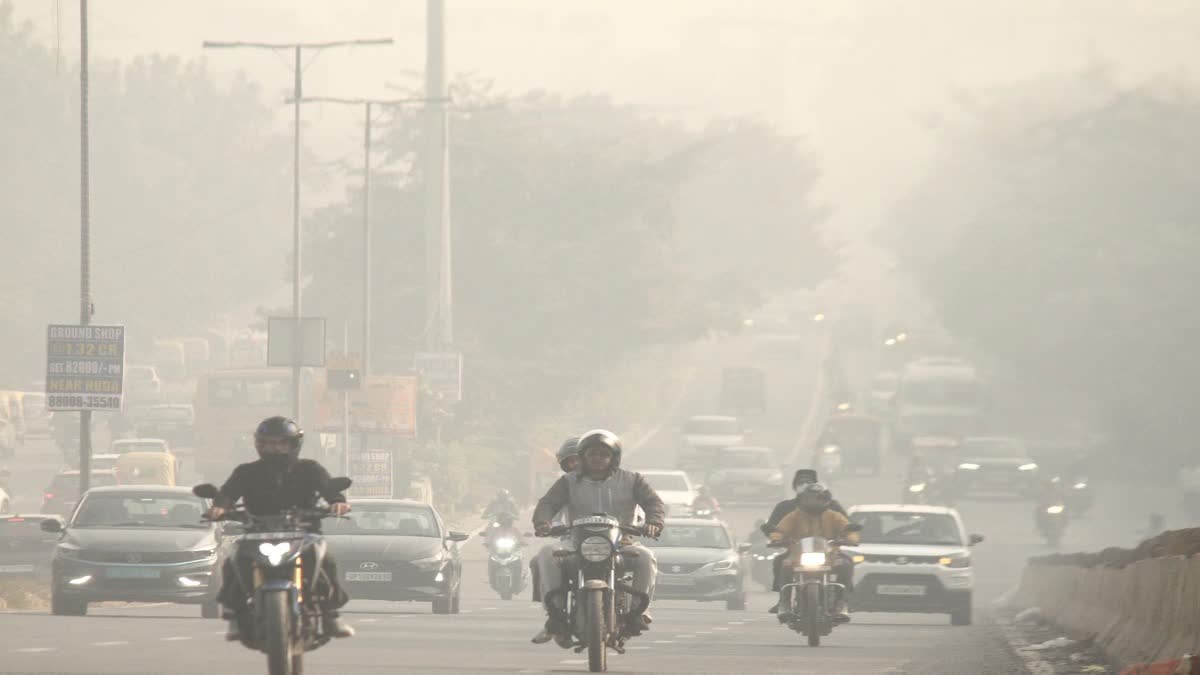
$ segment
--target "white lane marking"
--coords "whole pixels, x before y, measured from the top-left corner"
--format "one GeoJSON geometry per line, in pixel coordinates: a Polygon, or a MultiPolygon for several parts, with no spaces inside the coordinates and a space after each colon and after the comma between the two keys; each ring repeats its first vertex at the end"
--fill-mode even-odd
{"type": "Polygon", "coordinates": [[[710,631],[696,631],[695,635],[709,635],[713,633],[710,631]]]}
{"type": "Polygon", "coordinates": [[[474,612],[474,610],[469,609],[467,610],[460,610],[460,613],[463,614],[469,614],[474,612]]]}
{"type": "Polygon", "coordinates": [[[674,644],[675,642],[676,641],[670,640],[656,640],[655,639],[654,644],[674,644]]]}
{"type": "Polygon", "coordinates": [[[50,647],[31,647],[27,648],[21,648],[9,650],[12,652],[25,653],[43,653],[47,652],[56,651],[56,648],[50,647]]]}
{"type": "Polygon", "coordinates": [[[716,631],[726,631],[731,630],[727,627],[714,627],[713,630],[716,631]]]}
{"type": "Polygon", "coordinates": [[[99,647],[115,646],[122,645],[126,645],[131,644],[127,641],[105,641],[103,642],[93,642],[88,646],[99,647]]]}
{"type": "Polygon", "coordinates": [[[686,639],[695,638],[695,635],[685,634],[681,635],[679,635],[673,636],[677,639],[686,639]]]}
{"type": "Polygon", "coordinates": [[[487,608],[483,608],[479,611],[495,611],[499,608],[493,607],[485,607],[487,608]]]}
{"type": "Polygon", "coordinates": [[[357,618],[356,623],[371,623],[376,622],[379,620],[375,618],[365,618],[363,619],[358,619],[357,618]]]}
{"type": "Polygon", "coordinates": [[[734,626],[732,625],[742,625],[745,623],[741,621],[730,621],[732,622],[728,622],[727,621],[728,625],[734,626]]]}
{"type": "Polygon", "coordinates": [[[404,619],[411,618],[416,615],[406,614],[403,614],[399,615],[393,615],[393,618],[398,619],[404,619]]]}
{"type": "Polygon", "coordinates": [[[168,637],[160,638],[161,641],[188,641],[193,639],[189,636],[172,636],[168,637]]]}
{"type": "Polygon", "coordinates": [[[587,659],[569,659],[567,660],[560,661],[561,664],[570,665],[581,665],[587,663],[587,659]]]}
{"type": "Polygon", "coordinates": [[[630,646],[625,648],[628,650],[649,650],[652,648],[648,646],[630,646]]]}

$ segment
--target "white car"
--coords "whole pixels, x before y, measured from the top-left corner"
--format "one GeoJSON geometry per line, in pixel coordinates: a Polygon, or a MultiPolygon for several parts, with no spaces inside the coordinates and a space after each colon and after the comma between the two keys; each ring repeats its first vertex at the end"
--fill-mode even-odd
{"type": "Polygon", "coordinates": [[[698,494],[685,471],[671,470],[647,470],[639,472],[648,483],[657,493],[667,507],[668,514],[674,517],[680,517],[690,514],[692,505],[698,494]]]}
{"type": "Polygon", "coordinates": [[[863,527],[859,533],[860,543],[842,548],[855,562],[855,585],[849,604],[854,611],[912,613],[948,613],[952,625],[970,625],[972,616],[972,595],[974,580],[970,547],[984,540],[981,535],[967,534],[959,513],[952,508],[937,505],[857,505],[849,510],[850,519],[863,527]]]}
{"type": "Polygon", "coordinates": [[[709,466],[715,458],[717,451],[728,447],[745,445],[746,433],[737,417],[722,415],[699,415],[688,418],[682,428],[682,446],[679,452],[679,461],[682,466],[709,466]]]}

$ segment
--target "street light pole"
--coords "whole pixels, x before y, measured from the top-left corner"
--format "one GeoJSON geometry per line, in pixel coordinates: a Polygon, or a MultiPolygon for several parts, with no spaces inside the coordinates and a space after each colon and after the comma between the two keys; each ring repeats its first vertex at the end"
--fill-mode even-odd
{"type": "Polygon", "coordinates": [[[276,51],[283,50],[294,51],[294,92],[293,205],[293,306],[294,329],[292,381],[292,416],[299,422],[301,415],[301,375],[300,354],[301,342],[300,329],[302,306],[302,298],[300,200],[300,104],[303,96],[302,85],[302,54],[305,49],[321,50],[330,48],[381,45],[392,45],[394,40],[388,38],[312,43],[271,43],[204,41],[203,48],[244,48],[276,51]]]}
{"type": "MultiPolygon", "coordinates": [[[[89,95],[88,16],[88,0],[80,0],[81,57],[80,76],[81,122],[80,126],[81,174],[81,251],[80,324],[85,326],[90,324],[92,313],[92,303],[90,283],[91,262],[90,239],[90,188],[89,95]]],[[[92,444],[91,431],[92,411],[83,409],[80,413],[80,463],[80,496],[89,489],[92,444]]]]}

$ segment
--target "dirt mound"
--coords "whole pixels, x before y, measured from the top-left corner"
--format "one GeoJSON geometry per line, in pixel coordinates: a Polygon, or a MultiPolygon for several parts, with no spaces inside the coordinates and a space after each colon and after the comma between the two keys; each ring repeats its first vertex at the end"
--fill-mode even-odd
{"type": "Polygon", "coordinates": [[[1060,565],[1073,565],[1086,568],[1097,567],[1122,568],[1135,562],[1147,559],[1174,556],[1190,556],[1200,554],[1200,527],[1168,531],[1144,541],[1136,547],[1131,549],[1111,547],[1096,553],[1055,554],[1031,558],[1031,564],[1060,565]]]}

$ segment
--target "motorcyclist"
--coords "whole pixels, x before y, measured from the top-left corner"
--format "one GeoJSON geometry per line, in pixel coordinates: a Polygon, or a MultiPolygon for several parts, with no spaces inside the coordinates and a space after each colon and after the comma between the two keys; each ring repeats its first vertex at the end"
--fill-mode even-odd
{"type": "MultiPolygon", "coordinates": [[[[791,512],[778,523],[771,535],[772,542],[784,542],[792,544],[803,538],[819,536],[831,541],[844,541],[857,544],[858,538],[857,532],[848,532],[849,519],[843,514],[830,508],[832,500],[829,491],[819,483],[809,483],[798,491],[797,501],[800,507],[791,512]]],[[[851,620],[846,611],[846,600],[853,587],[853,562],[839,554],[834,557],[833,568],[836,582],[844,586],[846,593],[838,595],[833,614],[840,623],[851,620]]],[[[795,551],[789,551],[789,559],[795,555],[795,551]]],[[[780,602],[784,600],[781,589],[781,593],[780,602]]]]}
{"type": "Polygon", "coordinates": [[[484,518],[494,519],[502,514],[518,514],[520,510],[511,493],[508,489],[500,489],[492,500],[485,509],[483,514],[484,518]]]}
{"type": "Polygon", "coordinates": [[[702,485],[697,488],[697,496],[693,501],[691,508],[693,513],[697,513],[700,510],[706,509],[711,512],[711,515],[715,517],[720,511],[720,506],[718,501],[711,493],[711,489],[706,485],[702,485]]]}
{"type": "MultiPolygon", "coordinates": [[[[578,442],[578,452],[582,461],[579,470],[562,476],[538,502],[533,515],[534,530],[540,537],[549,535],[552,520],[565,509],[567,522],[597,513],[605,513],[618,519],[625,526],[633,526],[636,509],[640,506],[645,515],[644,535],[655,539],[662,531],[665,518],[665,507],[663,501],[639,473],[620,469],[622,446],[616,435],[604,430],[594,430],[583,435],[578,442]]],[[[647,594],[652,600],[657,570],[656,559],[652,550],[625,538],[622,547],[624,567],[633,572],[632,589],[647,594]]],[[[539,574],[543,597],[563,584],[563,575],[558,563],[552,554],[543,558],[539,574]]],[[[570,646],[570,637],[565,629],[551,617],[532,642],[539,644],[555,639],[562,646],[570,646]]],[[[648,628],[650,616],[644,614],[630,617],[623,630],[627,636],[634,636],[648,628]]]]}
{"type": "Polygon", "coordinates": [[[1046,532],[1049,521],[1048,516],[1048,509],[1055,506],[1065,508],[1065,488],[1060,477],[1056,476],[1046,481],[1039,493],[1034,505],[1035,529],[1037,533],[1042,534],[1046,532]]]}
{"type": "MultiPolygon", "coordinates": [[[[556,545],[546,544],[530,561],[532,596],[532,602],[542,602],[540,579],[540,571],[544,566],[553,561],[553,553],[556,549],[556,545]]],[[[570,474],[578,469],[580,462],[578,450],[579,437],[568,437],[561,445],[556,454],[556,459],[563,473],[570,474]]],[[[554,524],[565,524],[565,510],[555,517],[554,524]]]]}
{"type": "MultiPolygon", "coordinates": [[[[241,499],[250,515],[261,516],[277,515],[291,508],[314,508],[319,497],[324,498],[334,515],[343,516],[351,510],[344,495],[329,488],[330,474],[319,462],[309,459],[299,459],[304,433],[296,422],[279,415],[262,420],[253,435],[259,460],[239,465],[220,489],[220,493],[206,514],[209,519],[218,520],[241,499]]],[[[340,585],[336,562],[331,551],[326,551],[322,566],[325,587],[318,589],[324,629],[331,637],[351,637],[355,632],[341,620],[337,610],[350,599],[340,585]]],[[[231,559],[227,558],[223,564],[222,586],[216,599],[226,608],[225,617],[229,622],[226,639],[239,640],[241,619],[245,612],[247,592],[240,584],[231,559]]],[[[313,530],[319,530],[320,522],[312,523],[313,530]]]]}
{"type": "MultiPolygon", "coordinates": [[[[801,469],[796,471],[793,477],[792,486],[797,496],[780,502],[774,507],[770,516],[758,529],[768,538],[785,516],[799,508],[799,493],[808,485],[818,483],[818,476],[816,471],[812,469],[801,469]]],[[[773,574],[774,578],[772,590],[778,592],[782,582],[782,568],[785,556],[779,555],[773,559],[773,574]]],[[[846,512],[842,505],[830,494],[829,509],[837,512],[845,516],[846,512]]],[[[778,603],[769,609],[769,613],[776,613],[778,609],[778,603]]]]}

